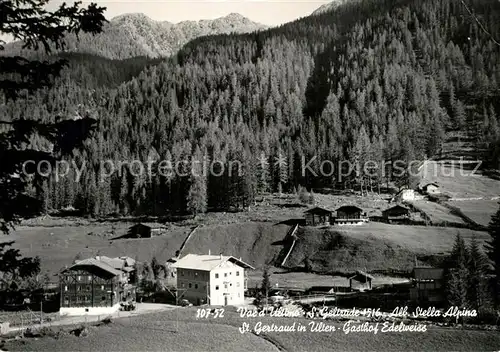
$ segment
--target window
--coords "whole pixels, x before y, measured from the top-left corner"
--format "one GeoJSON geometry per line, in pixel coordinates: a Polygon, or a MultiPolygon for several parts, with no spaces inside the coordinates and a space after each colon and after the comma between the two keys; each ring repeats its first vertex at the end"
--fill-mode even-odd
{"type": "Polygon", "coordinates": [[[105,301],[106,300],[106,296],[102,296],[102,301],[105,301]]]}
{"type": "Polygon", "coordinates": [[[190,287],[188,288],[192,288],[192,284],[190,282],[188,286],[190,287]]]}
{"type": "Polygon", "coordinates": [[[224,288],[227,289],[227,284],[224,284],[224,288]]]}
{"type": "Polygon", "coordinates": [[[181,270],[180,272],[181,276],[184,276],[184,271],[181,270]]]}
{"type": "Polygon", "coordinates": [[[196,272],[194,274],[196,278],[198,275],[198,273],[196,272]]]}
{"type": "Polygon", "coordinates": [[[215,289],[218,290],[219,290],[219,285],[216,285],[215,289]]]}
{"type": "Polygon", "coordinates": [[[239,271],[236,271],[236,276],[239,276],[239,271]]]}
{"type": "Polygon", "coordinates": [[[217,272],[215,275],[216,280],[217,279],[219,278],[219,274],[217,272]]]}
{"type": "Polygon", "coordinates": [[[104,290],[104,285],[101,285],[101,290],[104,290]]]}
{"type": "Polygon", "coordinates": [[[195,284],[195,289],[198,289],[198,284],[195,284]]]}
{"type": "Polygon", "coordinates": [[[88,280],[91,281],[92,280],[92,276],[88,276],[88,280]]]}
{"type": "Polygon", "coordinates": [[[68,286],[65,286],[64,290],[67,291],[68,290],[68,286]]]}
{"type": "Polygon", "coordinates": [[[229,272],[230,277],[232,274],[232,272],[229,272]]]}
{"type": "Polygon", "coordinates": [[[181,287],[183,287],[184,289],[185,285],[184,283],[183,283],[181,283],[181,287]]]}
{"type": "Polygon", "coordinates": [[[227,273],[224,273],[224,277],[227,277],[227,273]]]}
{"type": "Polygon", "coordinates": [[[77,276],[77,280],[80,281],[81,280],[81,276],[77,276]]]}

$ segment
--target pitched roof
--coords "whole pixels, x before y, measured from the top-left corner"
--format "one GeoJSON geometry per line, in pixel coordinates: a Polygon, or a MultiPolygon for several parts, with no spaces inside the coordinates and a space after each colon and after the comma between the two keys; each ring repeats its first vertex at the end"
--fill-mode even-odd
{"type": "Polygon", "coordinates": [[[374,278],[374,277],[362,271],[357,270],[354,276],[349,277],[349,279],[353,279],[357,281],[368,279],[369,280],[373,280],[374,278]]]}
{"type": "Polygon", "coordinates": [[[161,228],[166,228],[166,225],[164,224],[153,222],[139,222],[141,223],[137,223],[131,226],[132,228],[141,226],[146,227],[148,227],[152,229],[161,228]]]}
{"type": "Polygon", "coordinates": [[[319,207],[316,207],[309,209],[303,213],[332,213],[332,211],[324,208],[319,207]]]}
{"type": "Polygon", "coordinates": [[[232,256],[212,255],[206,255],[188,254],[172,265],[172,267],[177,268],[192,269],[196,270],[209,271],[213,270],[222,264],[228,261],[232,262],[235,264],[244,268],[254,269],[253,267],[246,263],[232,256]]]}
{"type": "Polygon", "coordinates": [[[76,262],[76,263],[69,267],[63,270],[63,272],[65,272],[69,270],[88,269],[88,267],[95,267],[100,269],[104,271],[113,276],[121,275],[121,271],[114,268],[108,264],[102,261],[98,260],[94,258],[89,258],[87,259],[81,260],[76,262]]]}
{"type": "Polygon", "coordinates": [[[356,206],[352,205],[346,205],[341,207],[336,210],[337,211],[341,210],[349,212],[350,211],[354,212],[356,211],[360,211],[364,210],[356,206]]]}
{"type": "Polygon", "coordinates": [[[398,208],[401,209],[408,211],[410,211],[410,209],[409,208],[404,206],[400,204],[396,204],[398,205],[395,205],[391,207],[384,210],[383,212],[387,212],[398,208]]]}
{"type": "Polygon", "coordinates": [[[415,267],[413,270],[413,274],[415,279],[420,280],[438,280],[443,278],[444,273],[444,269],[440,268],[424,267],[415,267]]]}
{"type": "Polygon", "coordinates": [[[428,188],[427,187],[432,185],[436,187],[440,187],[439,186],[438,184],[434,182],[432,182],[424,184],[421,188],[424,189],[428,188]]]}

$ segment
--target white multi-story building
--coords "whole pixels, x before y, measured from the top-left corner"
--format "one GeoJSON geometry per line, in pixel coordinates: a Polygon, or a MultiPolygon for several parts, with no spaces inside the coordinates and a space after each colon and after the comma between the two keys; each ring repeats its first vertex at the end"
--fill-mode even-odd
{"type": "Polygon", "coordinates": [[[245,274],[245,269],[255,269],[240,259],[231,256],[215,255],[204,255],[188,254],[171,266],[177,270],[177,280],[178,300],[185,299],[196,305],[207,304],[214,306],[237,305],[244,303],[244,293],[247,288],[247,278],[245,274]]]}

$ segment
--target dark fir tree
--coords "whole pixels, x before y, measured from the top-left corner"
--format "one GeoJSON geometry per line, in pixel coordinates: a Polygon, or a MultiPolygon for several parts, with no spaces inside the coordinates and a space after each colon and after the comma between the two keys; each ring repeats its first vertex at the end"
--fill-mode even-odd
{"type": "Polygon", "coordinates": [[[491,237],[491,241],[488,243],[489,247],[487,253],[488,257],[493,265],[494,284],[495,302],[497,308],[500,304],[500,208],[493,216],[489,224],[488,231],[491,237]]]}

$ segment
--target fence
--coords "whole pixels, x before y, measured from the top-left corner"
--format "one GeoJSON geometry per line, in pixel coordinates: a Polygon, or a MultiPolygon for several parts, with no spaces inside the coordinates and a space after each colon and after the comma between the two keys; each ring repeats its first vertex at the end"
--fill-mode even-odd
{"type": "Polygon", "coordinates": [[[39,311],[34,311],[27,309],[29,310],[14,312],[4,312],[0,313],[0,322],[9,324],[8,330],[11,331],[12,329],[17,330],[24,331],[29,328],[32,329],[41,326],[42,323],[50,326],[52,323],[60,320],[60,316],[59,313],[46,313],[39,311]]]}

